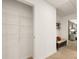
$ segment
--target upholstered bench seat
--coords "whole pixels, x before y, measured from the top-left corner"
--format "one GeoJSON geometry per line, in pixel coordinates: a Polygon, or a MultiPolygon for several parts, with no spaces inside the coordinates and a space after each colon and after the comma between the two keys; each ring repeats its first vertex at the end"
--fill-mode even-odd
{"type": "Polygon", "coordinates": [[[60,47],[62,47],[67,45],[67,40],[61,40],[56,42],[57,47],[57,51],[60,47]]]}
{"type": "Polygon", "coordinates": [[[63,39],[59,41],[57,41],[57,43],[61,43],[65,41],[67,41],[63,39]]]}

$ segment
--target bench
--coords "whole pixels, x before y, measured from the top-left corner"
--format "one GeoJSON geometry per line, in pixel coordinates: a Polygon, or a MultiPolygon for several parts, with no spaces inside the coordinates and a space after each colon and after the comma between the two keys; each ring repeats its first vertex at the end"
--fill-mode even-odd
{"type": "Polygon", "coordinates": [[[62,39],[59,37],[57,37],[56,45],[57,49],[57,50],[62,47],[65,46],[66,46],[67,42],[67,40],[63,39],[62,39]]]}

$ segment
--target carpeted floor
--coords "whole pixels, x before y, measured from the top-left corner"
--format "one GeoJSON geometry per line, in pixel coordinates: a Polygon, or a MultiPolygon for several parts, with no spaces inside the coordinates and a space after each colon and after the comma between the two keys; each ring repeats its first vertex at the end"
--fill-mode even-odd
{"type": "Polygon", "coordinates": [[[68,46],[61,48],[57,51],[58,52],[48,58],[46,59],[77,59],[77,42],[75,41],[69,41],[68,44],[68,46]]]}

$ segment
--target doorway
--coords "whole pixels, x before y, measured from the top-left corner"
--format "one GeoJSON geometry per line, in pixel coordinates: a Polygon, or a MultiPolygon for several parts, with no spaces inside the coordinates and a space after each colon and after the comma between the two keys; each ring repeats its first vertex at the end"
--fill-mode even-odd
{"type": "Polygon", "coordinates": [[[68,39],[72,41],[77,40],[77,25],[76,20],[69,20],[68,23],[68,39]]]}
{"type": "Polygon", "coordinates": [[[33,56],[33,7],[17,1],[15,0],[2,0],[3,2],[2,10],[3,8],[2,15],[3,13],[2,18],[3,18],[2,21],[3,23],[2,25],[3,29],[2,27],[3,33],[2,34],[3,40],[2,38],[3,42],[3,59],[26,59],[33,56]]]}
{"type": "Polygon", "coordinates": [[[71,50],[76,51],[77,51],[77,20],[75,19],[71,19],[73,20],[69,20],[68,23],[68,46],[71,50]]]}

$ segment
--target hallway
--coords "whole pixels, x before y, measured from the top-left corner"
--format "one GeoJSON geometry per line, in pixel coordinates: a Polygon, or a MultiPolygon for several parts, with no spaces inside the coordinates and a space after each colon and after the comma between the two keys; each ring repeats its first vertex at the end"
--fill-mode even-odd
{"type": "Polygon", "coordinates": [[[48,58],[46,59],[77,59],[77,45],[76,47],[77,41],[70,41],[69,40],[68,45],[67,47],[60,48],[57,53],[56,53],[48,58]]]}
{"type": "MultiPolygon", "coordinates": [[[[76,47],[77,49],[76,45],[76,41],[68,41],[70,43],[65,47],[63,47],[58,50],[57,51],[57,47],[56,44],[58,43],[60,45],[66,45],[68,39],[68,21],[71,20],[77,20],[77,11],[76,13],[77,5],[76,0],[2,0],[2,59],[74,59],[78,58],[76,56],[77,52],[76,47]],[[59,38],[61,39],[57,40],[56,36],[60,36],[59,38]],[[59,41],[61,42],[58,42],[59,41]]],[[[69,29],[73,29],[74,28],[73,24],[69,29]]]]}

